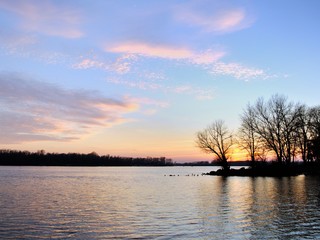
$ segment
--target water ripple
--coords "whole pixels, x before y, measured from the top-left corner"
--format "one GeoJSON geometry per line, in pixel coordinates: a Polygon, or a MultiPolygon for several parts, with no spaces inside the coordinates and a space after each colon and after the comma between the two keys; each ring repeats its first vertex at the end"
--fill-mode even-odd
{"type": "Polygon", "coordinates": [[[239,177],[227,178],[207,176],[195,178],[185,176],[206,171],[202,168],[133,168],[26,168],[0,167],[0,239],[7,239],[312,239],[320,236],[320,187],[318,178],[308,177],[299,177],[275,179],[271,178],[251,178],[239,177]],[[171,173],[181,176],[176,178],[164,177],[171,173]]]}

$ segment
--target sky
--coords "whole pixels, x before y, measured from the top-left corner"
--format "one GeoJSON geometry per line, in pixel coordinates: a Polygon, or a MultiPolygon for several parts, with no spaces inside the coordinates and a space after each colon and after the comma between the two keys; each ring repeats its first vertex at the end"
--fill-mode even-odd
{"type": "MultiPolygon", "coordinates": [[[[231,131],[236,132],[240,124],[239,116],[248,103],[253,103],[259,96],[267,99],[276,94],[284,95],[290,100],[304,103],[310,106],[319,105],[320,101],[320,45],[319,14],[320,0],[253,1],[183,0],[97,0],[93,1],[85,0],[54,1],[42,0],[0,0],[0,148],[33,151],[43,149],[49,152],[72,152],[105,154],[138,157],[157,157],[164,156],[178,162],[199,161],[211,161],[213,156],[202,153],[195,143],[196,133],[216,120],[224,120],[231,131]]],[[[247,158],[236,150],[231,158],[235,160],[247,158]]]]}

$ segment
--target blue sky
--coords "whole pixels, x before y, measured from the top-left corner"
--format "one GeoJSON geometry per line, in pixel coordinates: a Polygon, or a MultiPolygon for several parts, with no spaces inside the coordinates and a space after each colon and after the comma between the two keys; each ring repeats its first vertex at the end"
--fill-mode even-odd
{"type": "MultiPolygon", "coordinates": [[[[54,1],[8,0],[0,2],[0,122],[1,126],[0,147],[5,148],[35,151],[41,149],[51,152],[91,152],[127,156],[165,156],[178,161],[211,160],[211,156],[206,155],[196,148],[194,141],[196,132],[203,129],[214,120],[223,119],[232,130],[236,131],[239,125],[239,115],[248,102],[253,102],[259,97],[267,98],[276,93],[283,94],[291,100],[303,102],[310,106],[319,105],[319,88],[320,36],[318,26],[320,19],[318,12],[320,1],[217,1],[213,0],[181,1],[84,1],[54,1]]],[[[234,159],[244,157],[234,154],[234,159]]]]}

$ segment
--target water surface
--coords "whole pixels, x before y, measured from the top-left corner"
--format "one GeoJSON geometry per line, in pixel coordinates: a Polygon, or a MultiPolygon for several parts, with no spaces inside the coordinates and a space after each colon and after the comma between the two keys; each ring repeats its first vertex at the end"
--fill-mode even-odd
{"type": "Polygon", "coordinates": [[[279,178],[257,177],[239,177],[201,176],[201,172],[207,172],[216,169],[212,167],[0,167],[0,239],[43,239],[47,238],[60,239],[198,239],[307,239],[320,238],[320,178],[304,176],[279,178]]]}

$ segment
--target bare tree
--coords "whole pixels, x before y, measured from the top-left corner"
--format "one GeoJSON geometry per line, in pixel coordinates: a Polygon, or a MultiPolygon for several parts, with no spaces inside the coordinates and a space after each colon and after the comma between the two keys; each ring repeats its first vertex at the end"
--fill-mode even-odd
{"type": "Polygon", "coordinates": [[[276,128],[279,126],[279,123],[274,121],[278,120],[270,113],[270,112],[268,107],[263,98],[259,98],[256,102],[254,106],[254,110],[256,119],[254,123],[254,128],[256,132],[262,139],[264,143],[264,144],[268,149],[273,150],[277,158],[280,163],[282,160],[283,152],[281,147],[279,146],[278,141],[280,140],[279,131],[280,130],[276,128]]]}
{"type": "Polygon", "coordinates": [[[207,153],[213,153],[216,160],[220,163],[224,170],[229,170],[229,166],[228,161],[231,148],[233,144],[233,138],[232,134],[228,129],[225,124],[223,120],[217,120],[210,125],[202,131],[198,132],[196,142],[198,147],[207,153]]]}
{"type": "Polygon", "coordinates": [[[239,139],[238,143],[241,148],[247,152],[250,158],[252,166],[256,165],[255,164],[256,157],[258,153],[259,143],[260,136],[256,133],[255,128],[255,112],[253,108],[253,107],[248,104],[246,109],[245,109],[243,114],[240,116],[241,120],[241,125],[238,132],[238,139],[239,139]]]}
{"type": "Polygon", "coordinates": [[[303,104],[298,107],[296,111],[297,111],[297,115],[296,128],[295,132],[296,134],[296,141],[298,145],[298,150],[304,163],[306,163],[308,159],[307,160],[308,152],[308,144],[310,137],[310,123],[309,125],[310,120],[310,116],[309,111],[306,105],[303,104]]]}
{"type": "Polygon", "coordinates": [[[284,162],[289,163],[293,160],[297,152],[297,148],[298,146],[296,136],[297,138],[296,130],[300,112],[299,113],[299,109],[301,105],[297,104],[296,105],[292,102],[288,102],[286,97],[278,95],[273,95],[269,101],[265,102],[262,98],[258,99],[254,107],[255,117],[254,128],[256,132],[263,140],[265,146],[272,151],[273,151],[276,156],[278,162],[280,163],[284,162]]]}
{"type": "Polygon", "coordinates": [[[308,112],[309,120],[308,127],[309,125],[309,131],[308,150],[308,159],[312,161],[315,161],[320,162],[320,106],[316,106],[318,107],[314,107],[310,108],[308,112]]]}
{"type": "MultiPolygon", "coordinates": [[[[288,101],[286,97],[276,94],[266,101],[261,97],[252,105],[248,104],[241,116],[241,124],[237,136],[237,143],[242,149],[247,151],[253,166],[258,159],[264,161],[268,159],[269,153],[280,163],[284,163],[288,164],[295,161],[298,157],[306,163],[311,162],[316,162],[320,163],[320,106],[310,108],[303,104],[288,101]]],[[[219,120],[214,122],[204,130],[197,133],[197,138],[196,140],[198,147],[207,153],[213,153],[217,161],[221,164],[224,169],[229,169],[228,160],[232,145],[234,144],[233,137],[223,121],[219,120]]]]}

